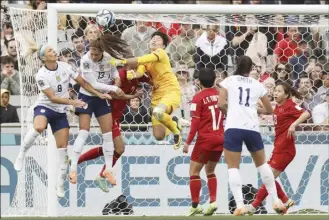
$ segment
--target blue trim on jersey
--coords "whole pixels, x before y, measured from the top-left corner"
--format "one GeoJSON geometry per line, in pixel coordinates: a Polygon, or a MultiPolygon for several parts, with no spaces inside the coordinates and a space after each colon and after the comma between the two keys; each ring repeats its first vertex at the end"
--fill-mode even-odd
{"type": "Polygon", "coordinates": [[[52,71],[57,71],[59,66],[58,62],[56,62],[56,68],[52,70],[50,69],[45,65],[44,66],[47,70],[52,71]]]}
{"type": "Polygon", "coordinates": [[[260,133],[255,131],[242,129],[232,128],[225,130],[224,139],[224,148],[230,151],[235,152],[241,152],[243,143],[245,143],[249,152],[255,152],[264,149],[264,145],[260,133]]]}

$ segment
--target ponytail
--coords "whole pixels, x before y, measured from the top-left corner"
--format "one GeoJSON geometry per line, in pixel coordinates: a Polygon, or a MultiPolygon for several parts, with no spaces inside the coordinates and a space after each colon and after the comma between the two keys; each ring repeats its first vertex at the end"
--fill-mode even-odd
{"type": "Polygon", "coordinates": [[[131,53],[129,47],[129,46],[125,41],[118,37],[110,34],[104,34],[96,40],[91,40],[90,45],[90,47],[93,47],[106,52],[110,54],[113,57],[117,59],[121,59],[126,57],[130,55],[131,53]]]}
{"type": "Polygon", "coordinates": [[[36,52],[38,51],[38,56],[40,60],[41,58],[44,54],[44,50],[45,50],[47,46],[46,45],[40,46],[34,41],[32,39],[28,38],[27,37],[28,48],[24,55],[26,55],[23,57],[28,57],[32,55],[36,52]],[[40,56],[41,54],[41,50],[42,52],[42,56],[40,56]]]}
{"type": "Polygon", "coordinates": [[[278,86],[282,86],[285,93],[286,94],[288,94],[288,98],[295,97],[299,99],[302,99],[302,95],[294,88],[288,83],[286,82],[280,82],[276,84],[276,88],[278,86]]]}
{"type": "Polygon", "coordinates": [[[235,75],[245,76],[249,76],[250,73],[252,68],[253,63],[250,57],[246,56],[240,56],[237,61],[237,68],[234,74],[235,75]]]}

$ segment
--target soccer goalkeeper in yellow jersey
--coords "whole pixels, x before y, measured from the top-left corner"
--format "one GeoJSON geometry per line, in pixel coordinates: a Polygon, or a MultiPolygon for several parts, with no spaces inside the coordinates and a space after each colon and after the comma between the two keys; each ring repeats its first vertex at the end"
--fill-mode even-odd
{"type": "Polygon", "coordinates": [[[182,141],[180,128],[177,121],[173,121],[170,115],[181,103],[181,93],[179,85],[175,75],[172,71],[168,55],[165,50],[169,40],[167,35],[161,32],[155,32],[152,36],[150,43],[151,53],[140,57],[121,60],[112,60],[111,65],[126,65],[128,69],[138,69],[135,71],[127,71],[127,78],[130,80],[135,78],[139,78],[146,74],[149,78],[153,87],[152,96],[152,124],[154,137],[158,140],[163,140],[166,135],[166,128],[172,132],[174,136],[174,149],[179,149],[182,141]]]}

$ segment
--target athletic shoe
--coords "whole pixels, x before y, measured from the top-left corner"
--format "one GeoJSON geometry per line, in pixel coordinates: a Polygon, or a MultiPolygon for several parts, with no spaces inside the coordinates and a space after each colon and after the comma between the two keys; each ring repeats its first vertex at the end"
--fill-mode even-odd
{"type": "Polygon", "coordinates": [[[218,208],[216,202],[212,202],[204,212],[204,216],[212,216],[218,208]]]}
{"type": "Polygon", "coordinates": [[[107,183],[107,179],[99,175],[98,175],[95,180],[99,188],[104,192],[108,193],[109,191],[108,185],[107,183]]]}
{"type": "Polygon", "coordinates": [[[194,216],[198,214],[202,214],[203,212],[203,210],[199,204],[196,208],[191,207],[189,213],[188,212],[187,216],[194,216]]]}

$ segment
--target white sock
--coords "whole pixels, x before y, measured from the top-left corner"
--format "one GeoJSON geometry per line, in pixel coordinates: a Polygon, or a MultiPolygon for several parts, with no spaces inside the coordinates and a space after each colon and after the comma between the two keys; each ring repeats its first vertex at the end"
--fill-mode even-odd
{"type": "Polygon", "coordinates": [[[243,199],[242,188],[241,175],[240,177],[239,169],[235,168],[230,168],[232,169],[228,169],[228,179],[230,188],[233,194],[234,198],[236,202],[237,208],[240,208],[244,207],[244,203],[243,199]]]}
{"type": "Polygon", "coordinates": [[[24,158],[26,153],[31,147],[34,143],[36,139],[40,134],[33,128],[26,133],[26,134],[23,140],[23,142],[20,149],[19,156],[17,157],[24,158]]]}
{"type": "Polygon", "coordinates": [[[78,161],[86,141],[88,137],[89,132],[86,130],[80,130],[78,136],[75,141],[73,146],[73,150],[71,158],[71,165],[70,170],[76,171],[77,169],[78,161]]]}
{"type": "Polygon", "coordinates": [[[112,134],[113,133],[110,132],[102,134],[103,140],[103,145],[102,145],[105,162],[106,166],[106,170],[110,170],[112,169],[113,157],[114,151],[114,147],[112,139],[112,134]]]}
{"type": "Polygon", "coordinates": [[[273,202],[277,201],[278,200],[277,191],[276,187],[275,180],[273,173],[270,167],[267,163],[264,163],[264,164],[258,167],[257,168],[258,172],[260,173],[262,181],[266,188],[268,192],[268,194],[272,196],[273,202]]]}
{"type": "Polygon", "coordinates": [[[58,153],[58,160],[59,168],[58,179],[57,183],[59,186],[63,185],[66,177],[66,173],[68,164],[66,159],[67,157],[67,149],[65,148],[59,148],[57,149],[58,153]]]}

